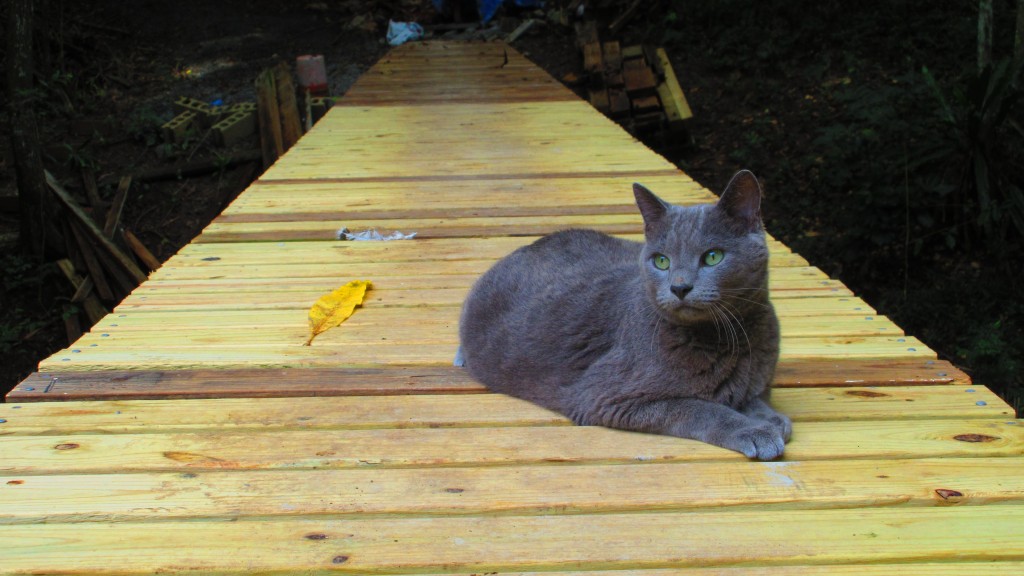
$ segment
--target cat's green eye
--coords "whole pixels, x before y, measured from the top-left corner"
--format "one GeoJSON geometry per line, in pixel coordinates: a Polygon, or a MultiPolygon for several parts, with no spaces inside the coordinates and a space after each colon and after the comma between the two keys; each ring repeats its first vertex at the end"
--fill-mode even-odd
{"type": "Polygon", "coordinates": [[[724,256],[724,252],[717,249],[713,249],[705,252],[702,258],[703,263],[708,266],[714,266],[718,264],[723,260],[724,256]]]}
{"type": "Polygon", "coordinates": [[[670,261],[668,257],[662,254],[654,254],[652,257],[652,261],[655,267],[660,270],[668,270],[670,266],[670,261]]]}

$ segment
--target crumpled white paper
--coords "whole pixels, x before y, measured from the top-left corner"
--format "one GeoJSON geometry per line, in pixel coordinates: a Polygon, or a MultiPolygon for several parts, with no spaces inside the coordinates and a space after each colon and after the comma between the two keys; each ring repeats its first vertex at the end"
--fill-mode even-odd
{"type": "Polygon", "coordinates": [[[375,229],[370,229],[358,232],[350,232],[348,228],[340,228],[336,234],[338,240],[361,241],[380,241],[403,240],[411,239],[416,236],[416,232],[405,234],[399,231],[395,231],[388,234],[382,234],[375,229]]]}
{"type": "Polygon", "coordinates": [[[424,28],[417,23],[407,22],[397,22],[390,20],[386,36],[387,42],[392,46],[398,46],[406,42],[422,38],[424,34],[424,28]]]}

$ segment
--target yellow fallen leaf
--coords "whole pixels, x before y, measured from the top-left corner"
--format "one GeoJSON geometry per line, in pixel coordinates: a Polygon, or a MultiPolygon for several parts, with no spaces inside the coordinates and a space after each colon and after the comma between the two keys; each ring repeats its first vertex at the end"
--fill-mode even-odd
{"type": "Polygon", "coordinates": [[[304,345],[309,346],[315,337],[325,331],[338,325],[351,316],[355,308],[363,302],[365,294],[370,285],[370,281],[356,280],[350,282],[338,289],[321,297],[314,303],[309,312],[310,336],[304,345]]]}

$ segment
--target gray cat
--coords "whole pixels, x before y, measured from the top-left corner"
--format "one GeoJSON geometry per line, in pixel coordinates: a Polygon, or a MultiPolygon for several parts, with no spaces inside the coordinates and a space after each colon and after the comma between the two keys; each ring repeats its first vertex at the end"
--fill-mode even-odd
{"type": "Polygon", "coordinates": [[[519,397],[569,416],[578,425],[596,425],[696,439],[764,460],[780,457],[791,434],[791,421],[766,404],[779,352],[779,324],[768,296],[768,251],[760,215],[761,188],[752,173],[743,170],[733,178],[716,204],[687,207],[669,205],[638,183],[632,188],[643,219],[646,243],[625,241],[591,230],[568,230],[548,235],[502,259],[476,282],[464,304],[460,324],[461,345],[456,361],[491,390],[519,397]]]}

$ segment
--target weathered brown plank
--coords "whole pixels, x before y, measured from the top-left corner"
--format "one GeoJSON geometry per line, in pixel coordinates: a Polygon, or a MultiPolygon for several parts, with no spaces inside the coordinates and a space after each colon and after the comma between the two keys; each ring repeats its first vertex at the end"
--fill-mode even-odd
{"type": "MultiPolygon", "coordinates": [[[[17,398],[19,408],[0,407],[0,416],[6,420],[3,430],[8,434],[109,433],[255,429],[259,430],[472,427],[518,426],[562,426],[570,424],[565,417],[525,401],[488,391],[460,374],[453,374],[446,389],[419,387],[419,373],[409,374],[406,388],[371,389],[380,373],[369,369],[361,382],[367,395],[355,395],[356,387],[327,389],[321,396],[341,395],[333,398],[295,397],[286,389],[282,390],[256,382],[249,387],[258,396],[263,391],[279,391],[282,397],[254,402],[245,399],[220,397],[200,404],[182,399],[146,401],[127,395],[116,401],[90,401],[23,403],[17,398]]],[[[1013,411],[988,389],[978,386],[920,386],[776,388],[771,404],[797,422],[905,419],[1007,419],[1013,411]]],[[[143,373],[120,380],[121,391],[141,381],[174,386],[173,378],[161,380],[159,374],[143,373]]],[[[41,395],[59,396],[68,390],[62,374],[49,393],[40,391],[41,395]]],[[[253,374],[266,378],[252,369],[235,375],[238,379],[253,374]]],[[[72,374],[81,383],[96,375],[72,374]]],[[[283,373],[285,382],[296,380],[292,374],[283,373]]],[[[213,371],[207,381],[224,376],[213,371]]],[[[354,375],[345,375],[354,382],[354,375]]]]}
{"type": "MultiPolygon", "coordinates": [[[[424,394],[476,393],[485,390],[462,370],[448,367],[420,366],[414,367],[269,369],[265,368],[226,370],[187,369],[170,371],[151,371],[135,370],[84,372],[36,373],[29,376],[9,393],[8,401],[37,401],[118,398],[186,398],[424,394]]],[[[830,361],[810,360],[783,362],[776,372],[775,387],[804,387],[925,385],[969,382],[966,376],[946,361],[914,361],[904,360],[882,361],[838,359],[830,361]]]]}
{"type": "MultiPolygon", "coordinates": [[[[169,371],[134,370],[54,373],[38,372],[27,377],[8,394],[8,400],[21,402],[88,399],[203,398],[375,395],[479,393],[485,390],[460,369],[435,366],[404,367],[371,368],[235,369],[185,369],[169,371]]],[[[783,362],[778,368],[774,385],[780,387],[903,386],[907,385],[968,384],[970,378],[947,362],[939,360],[902,360],[880,361],[844,359],[831,360],[804,360],[783,362]]],[[[920,413],[920,405],[916,404],[907,411],[911,415],[920,413]]],[[[978,398],[987,402],[993,404],[990,398],[978,398]]]]}
{"type": "MultiPolygon", "coordinates": [[[[462,370],[437,366],[399,367],[382,368],[324,368],[282,369],[259,368],[230,370],[218,369],[185,369],[169,371],[132,370],[83,372],[35,373],[29,376],[8,394],[9,402],[118,398],[190,398],[426,394],[476,393],[484,390],[462,370]]],[[[784,362],[778,367],[775,380],[776,387],[888,386],[969,383],[968,377],[946,361],[895,360],[887,361],[840,359],[831,360],[804,360],[784,362]]]]}

